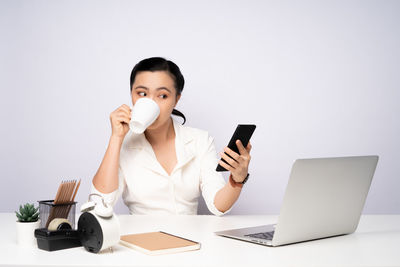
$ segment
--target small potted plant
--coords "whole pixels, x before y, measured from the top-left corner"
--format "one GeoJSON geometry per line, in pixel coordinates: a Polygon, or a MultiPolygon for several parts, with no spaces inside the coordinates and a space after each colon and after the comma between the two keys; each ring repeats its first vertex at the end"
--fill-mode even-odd
{"type": "Polygon", "coordinates": [[[39,210],[38,212],[39,207],[35,208],[33,204],[26,203],[24,206],[20,205],[19,212],[16,211],[17,222],[16,223],[17,241],[18,245],[25,246],[37,246],[36,238],[34,236],[34,230],[40,227],[39,210]]]}

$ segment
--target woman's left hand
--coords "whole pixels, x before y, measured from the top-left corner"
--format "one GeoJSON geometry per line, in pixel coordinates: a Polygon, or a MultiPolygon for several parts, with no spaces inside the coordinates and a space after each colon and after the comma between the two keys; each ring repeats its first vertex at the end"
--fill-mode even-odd
{"type": "Polygon", "coordinates": [[[251,147],[250,141],[245,149],[243,145],[239,139],[236,142],[240,154],[238,154],[229,148],[225,147],[223,152],[220,153],[221,157],[229,164],[227,164],[221,160],[219,162],[220,165],[231,172],[232,178],[234,181],[239,183],[243,181],[246,177],[248,173],[248,168],[250,161],[251,157],[250,155],[251,147]]]}

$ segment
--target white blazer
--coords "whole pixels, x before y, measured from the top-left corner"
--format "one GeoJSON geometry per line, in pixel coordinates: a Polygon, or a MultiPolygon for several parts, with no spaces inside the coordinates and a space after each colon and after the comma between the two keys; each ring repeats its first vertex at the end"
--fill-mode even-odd
{"type": "Polygon", "coordinates": [[[158,161],[150,144],[143,134],[133,134],[130,130],[125,138],[120,152],[119,173],[119,187],[116,191],[106,194],[99,192],[92,183],[92,192],[102,195],[107,203],[114,205],[121,194],[124,202],[128,207],[131,214],[197,214],[198,200],[201,192],[209,211],[216,215],[223,215],[231,210],[221,213],[214,205],[214,199],[217,192],[225,185],[225,181],[221,174],[215,171],[218,161],[213,139],[206,131],[180,125],[177,121],[173,120],[173,124],[175,131],[175,144],[177,159],[177,163],[170,176],[158,161]]]}

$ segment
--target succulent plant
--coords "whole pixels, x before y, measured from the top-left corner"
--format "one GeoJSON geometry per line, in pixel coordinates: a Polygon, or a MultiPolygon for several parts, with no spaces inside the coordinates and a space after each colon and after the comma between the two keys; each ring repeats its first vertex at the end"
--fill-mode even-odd
{"type": "Polygon", "coordinates": [[[39,218],[39,213],[38,211],[39,207],[35,208],[33,204],[26,203],[23,207],[20,204],[19,208],[19,212],[15,211],[17,217],[19,222],[36,222],[39,218]]]}

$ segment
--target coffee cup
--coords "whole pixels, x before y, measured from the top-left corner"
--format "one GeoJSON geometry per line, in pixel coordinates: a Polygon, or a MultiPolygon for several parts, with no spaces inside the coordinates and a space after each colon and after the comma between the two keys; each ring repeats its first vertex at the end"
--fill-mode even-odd
{"type": "Polygon", "coordinates": [[[147,127],[148,127],[156,120],[160,113],[160,109],[156,102],[149,98],[139,98],[136,102],[132,109],[132,116],[131,120],[129,124],[130,128],[134,133],[139,134],[143,133],[147,127]]]}

